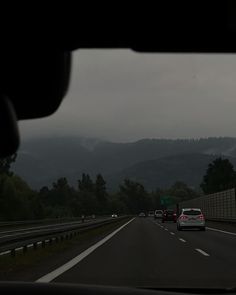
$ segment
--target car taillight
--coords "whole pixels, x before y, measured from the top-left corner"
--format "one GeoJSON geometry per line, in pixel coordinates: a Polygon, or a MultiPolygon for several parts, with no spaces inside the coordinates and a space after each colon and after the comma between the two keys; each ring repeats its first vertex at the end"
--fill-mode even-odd
{"type": "Polygon", "coordinates": [[[204,220],[204,218],[203,214],[202,214],[198,216],[198,219],[203,220],[204,220]]]}
{"type": "Polygon", "coordinates": [[[181,215],[180,218],[182,220],[187,220],[188,218],[189,217],[185,215],[181,215]]]}

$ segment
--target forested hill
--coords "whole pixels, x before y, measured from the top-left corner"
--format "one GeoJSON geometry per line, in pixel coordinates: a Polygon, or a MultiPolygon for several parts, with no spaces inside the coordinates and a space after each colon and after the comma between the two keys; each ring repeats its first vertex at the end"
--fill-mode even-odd
{"type": "MultiPolygon", "coordinates": [[[[145,161],[135,164],[116,173],[107,178],[110,188],[117,188],[124,178],[128,178],[134,181],[140,182],[146,187],[150,190],[154,190],[158,188],[166,189],[172,186],[175,181],[183,182],[187,184],[193,189],[198,190],[204,174],[206,173],[206,169],[209,163],[213,161],[217,157],[213,155],[195,154],[180,154],[180,155],[165,157],[154,160],[145,161]]],[[[236,158],[227,157],[234,166],[236,168],[236,158]]]]}
{"type": "Polygon", "coordinates": [[[205,165],[218,155],[223,155],[230,158],[231,162],[235,164],[236,150],[236,138],[210,138],[194,140],[145,139],[131,143],[114,143],[95,139],[91,139],[79,137],[50,137],[52,138],[31,139],[23,142],[19,151],[17,160],[13,167],[14,171],[27,181],[33,188],[39,188],[44,185],[49,185],[58,178],[64,176],[74,185],[83,172],[89,173],[93,176],[100,172],[109,180],[108,187],[113,187],[121,177],[126,176],[145,182],[149,188],[155,185],[162,187],[173,183],[177,180],[181,180],[192,186],[197,186],[200,178],[201,180],[205,165]]]}

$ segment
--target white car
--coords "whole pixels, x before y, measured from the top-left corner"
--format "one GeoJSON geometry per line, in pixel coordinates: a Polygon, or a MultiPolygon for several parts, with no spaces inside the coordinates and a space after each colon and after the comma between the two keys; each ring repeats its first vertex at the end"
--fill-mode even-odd
{"type": "Polygon", "coordinates": [[[162,219],[163,214],[163,210],[155,210],[154,217],[156,219],[162,219]]]}
{"type": "Polygon", "coordinates": [[[177,229],[180,230],[188,228],[197,228],[201,230],[205,231],[205,220],[204,216],[199,208],[186,208],[181,210],[181,213],[177,220],[177,229]]]}

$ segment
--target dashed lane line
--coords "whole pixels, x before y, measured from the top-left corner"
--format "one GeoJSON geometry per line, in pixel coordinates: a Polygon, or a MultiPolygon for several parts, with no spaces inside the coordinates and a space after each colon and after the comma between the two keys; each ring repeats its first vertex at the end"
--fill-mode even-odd
{"type": "Polygon", "coordinates": [[[23,249],[23,247],[19,247],[14,250],[19,251],[23,249]]]}
{"type": "MultiPolygon", "coordinates": [[[[204,256],[209,257],[207,256],[211,256],[209,254],[202,250],[198,248],[195,248],[195,250],[204,256]]],[[[162,228],[164,228],[167,232],[168,230],[168,229],[161,225],[155,222],[152,223],[156,223],[154,224],[158,225],[162,228]]],[[[184,243],[186,243],[186,240],[182,239],[183,238],[178,238],[179,240],[180,241],[184,243]]],[[[170,232],[171,235],[175,235],[175,234],[174,232],[170,232]]],[[[220,229],[219,231],[221,231],[220,229]]],[[[223,230],[222,232],[224,232],[223,230]]]]}
{"type": "Polygon", "coordinates": [[[181,238],[179,238],[180,241],[185,243],[187,241],[181,238]]]}
{"type": "Polygon", "coordinates": [[[196,248],[195,250],[202,254],[202,255],[207,256],[211,256],[209,254],[204,251],[200,249],[196,248]]]}
{"type": "Polygon", "coordinates": [[[8,254],[12,251],[8,250],[3,252],[2,253],[1,251],[0,256],[8,254]]]}

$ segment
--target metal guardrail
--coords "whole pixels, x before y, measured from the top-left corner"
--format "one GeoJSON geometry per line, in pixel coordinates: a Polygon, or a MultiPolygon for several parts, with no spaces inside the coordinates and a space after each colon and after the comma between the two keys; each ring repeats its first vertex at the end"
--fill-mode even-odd
{"type": "MultiPolygon", "coordinates": [[[[42,219],[32,220],[14,221],[0,221],[0,228],[3,227],[5,228],[6,227],[23,226],[41,224],[47,224],[60,223],[73,221],[77,221],[81,220],[81,217],[67,217],[63,218],[58,218],[42,219]]],[[[93,219],[92,216],[87,216],[86,215],[85,220],[89,220],[93,219]]],[[[104,215],[102,216],[96,216],[96,219],[101,218],[107,217],[109,216],[104,215]]]]}
{"type": "Polygon", "coordinates": [[[186,201],[180,203],[179,205],[179,209],[192,207],[200,208],[205,216],[207,220],[225,221],[229,221],[236,222],[236,202],[235,189],[231,189],[229,190],[207,195],[201,197],[186,201]]]}
{"type": "Polygon", "coordinates": [[[47,223],[58,223],[62,222],[71,221],[81,220],[81,218],[56,218],[54,219],[42,219],[34,220],[16,221],[1,221],[0,224],[0,228],[3,227],[8,227],[26,225],[44,224],[47,223]]]}
{"type": "Polygon", "coordinates": [[[50,245],[53,241],[57,242],[66,239],[70,239],[74,236],[80,233],[103,226],[107,224],[111,224],[128,218],[128,216],[122,216],[124,217],[112,218],[108,218],[101,220],[92,222],[76,224],[65,226],[60,226],[56,228],[55,227],[42,230],[24,231],[16,234],[10,235],[5,235],[0,236],[0,256],[11,253],[12,256],[15,256],[17,250],[23,250],[25,253],[29,247],[34,247],[35,250],[40,244],[44,248],[46,243],[50,243],[50,245]]]}

